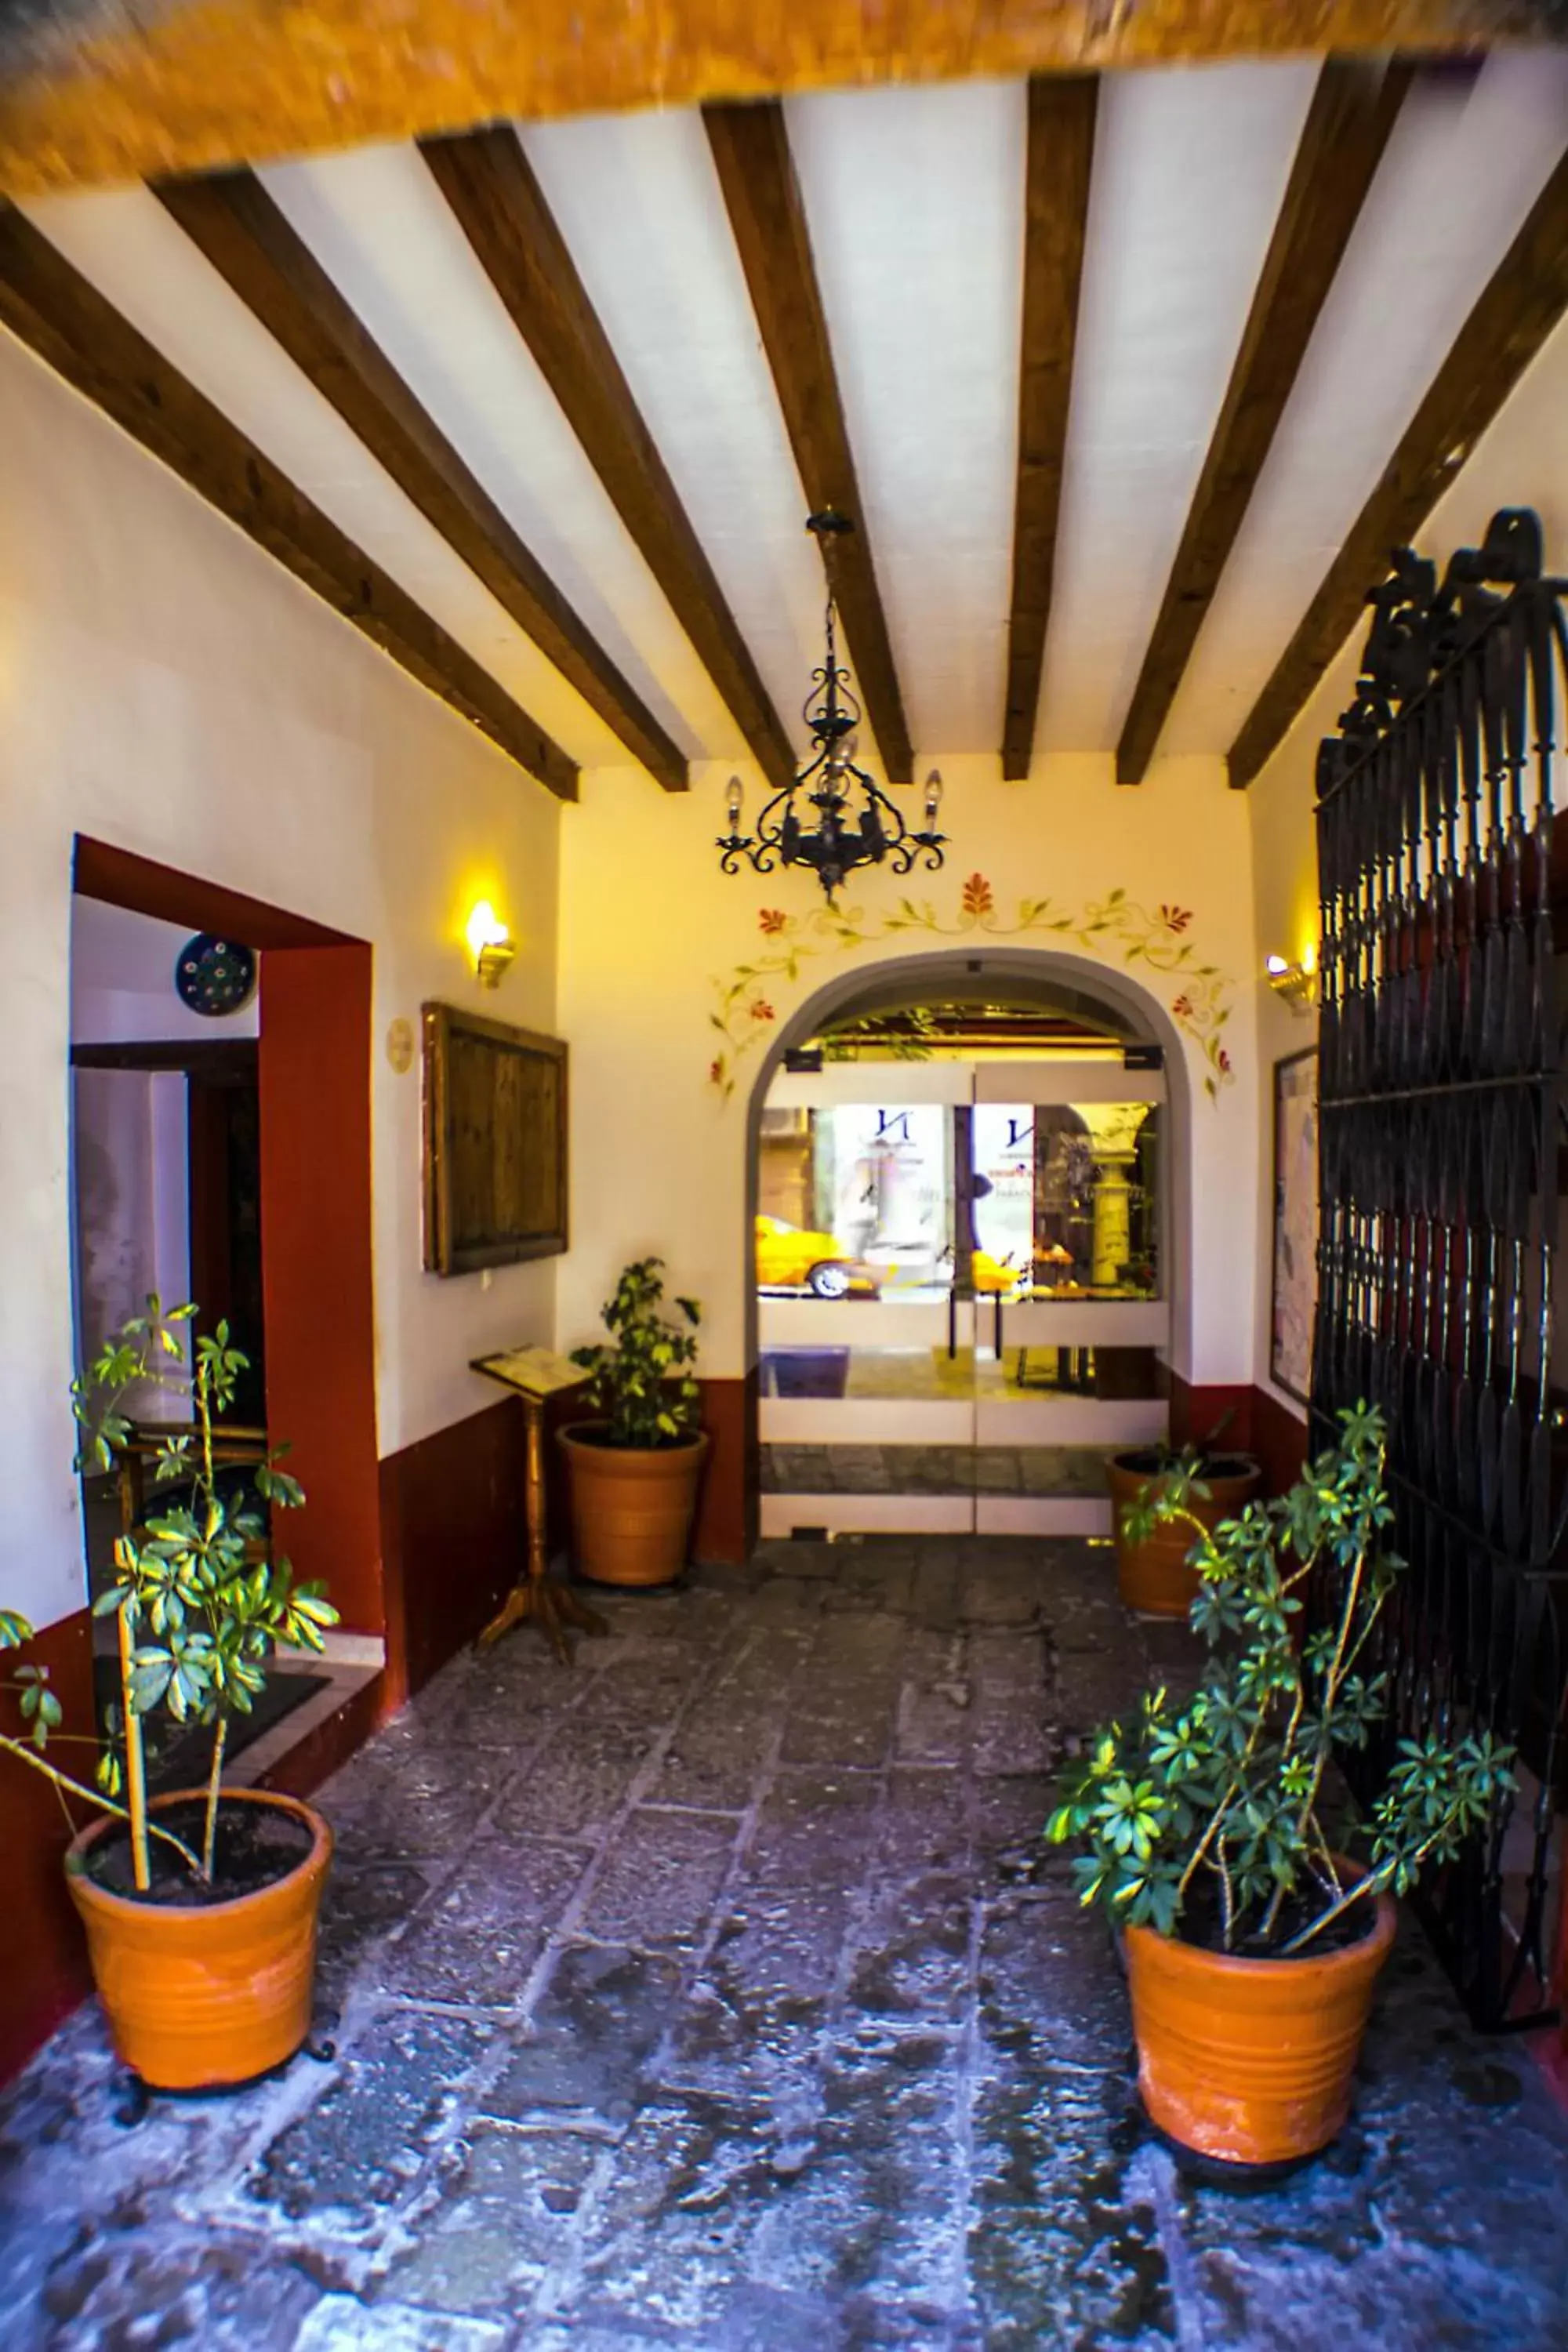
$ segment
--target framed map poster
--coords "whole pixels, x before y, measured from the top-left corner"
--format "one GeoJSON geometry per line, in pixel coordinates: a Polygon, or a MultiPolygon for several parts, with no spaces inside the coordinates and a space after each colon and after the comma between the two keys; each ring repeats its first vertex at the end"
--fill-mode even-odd
{"type": "Polygon", "coordinates": [[[1313,1328],[1316,1306],[1319,1156],[1317,1050],[1314,1046],[1274,1065],[1274,1192],[1275,1198],[1270,1374],[1276,1384],[1303,1402],[1310,1402],[1313,1328]]]}

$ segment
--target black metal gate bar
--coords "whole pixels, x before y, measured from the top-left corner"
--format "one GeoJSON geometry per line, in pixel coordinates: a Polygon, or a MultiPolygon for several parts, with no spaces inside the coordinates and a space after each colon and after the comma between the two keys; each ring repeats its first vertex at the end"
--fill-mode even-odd
{"type": "MultiPolygon", "coordinates": [[[[1481,548],[1456,551],[1440,583],[1434,564],[1404,549],[1377,593],[1353,706],[1319,751],[1317,820],[1321,894],[1320,1229],[1312,1402],[1314,1443],[1329,1441],[1339,1408],[1367,1398],[1385,1412],[1397,1547],[1410,1564],[1378,1630],[1393,1706],[1373,1744],[1352,1762],[1352,1787],[1379,1786],[1401,1738],[1487,1728],[1514,1743],[1521,1759],[1520,1795],[1421,1895],[1425,1921],[1476,2022],[1494,2029],[1551,2021],[1558,1821],[1568,1789],[1568,1416],[1554,1347],[1563,1107],[1552,891],[1554,711],[1568,679],[1567,583],[1543,575],[1539,520],[1526,509],[1496,514],[1481,548]]],[[[1310,1608],[1324,1622],[1334,1606],[1325,1578],[1310,1608]]]]}

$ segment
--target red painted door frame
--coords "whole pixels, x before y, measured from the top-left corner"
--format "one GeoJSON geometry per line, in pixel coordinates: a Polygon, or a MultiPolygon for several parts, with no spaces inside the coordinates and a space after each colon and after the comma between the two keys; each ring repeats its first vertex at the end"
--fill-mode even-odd
{"type": "Polygon", "coordinates": [[[76,892],[197,930],[230,934],[260,950],[260,1203],[265,1310],[268,1428],[290,1444],[289,1465],[306,1488],[308,1507],[285,1527],[285,1545],[299,1575],[325,1579],[348,1628],[385,1633],[375,1416],[371,1152],[371,946],[307,919],[81,835],[77,838],[76,892]]]}

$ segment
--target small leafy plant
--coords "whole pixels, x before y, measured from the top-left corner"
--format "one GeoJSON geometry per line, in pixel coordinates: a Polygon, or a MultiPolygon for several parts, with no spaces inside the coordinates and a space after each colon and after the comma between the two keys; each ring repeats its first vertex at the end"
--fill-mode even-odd
{"type": "Polygon", "coordinates": [[[655,1450],[680,1444],[698,1431],[701,1391],[689,1369],[699,1352],[694,1332],[701,1318],[698,1304],[681,1296],[673,1301],[684,1320],[683,1324],[659,1313],[664,1292],[662,1258],[652,1255],[626,1265],[601,1315],[613,1340],[574,1349],[570,1360],[588,1371],[591,1408],[605,1417],[604,1443],[616,1448],[655,1450]]]}
{"type": "Polygon", "coordinates": [[[1511,1751],[1483,1730],[1449,1741],[1434,1731],[1398,1742],[1393,1767],[1363,1831],[1364,1871],[1348,1874],[1341,1858],[1358,1832],[1324,1828],[1325,1780],[1336,1748],[1363,1748],[1387,1708],[1387,1675],[1363,1664],[1379,1615],[1405,1565],[1385,1544],[1394,1514],[1384,1491],[1385,1433],[1382,1414],[1363,1405],[1341,1413],[1342,1434],[1282,1499],[1250,1506],[1210,1532],[1188,1507],[1197,1466],[1181,1463],[1148,1486],[1127,1517],[1135,1540],[1160,1520],[1185,1522],[1197,1538],[1189,1556],[1202,1580],[1188,1617],[1211,1653],[1194,1696],[1179,1705],[1163,1689],[1146,1695],[1135,1717],[1100,1730],[1046,1827],[1048,1841],[1082,1843],[1074,1868],[1084,1904],[1100,1904],[1114,1918],[1176,1936],[1201,1895],[1216,1916],[1225,1951],[1284,1958],[1300,1952],[1384,1889],[1407,1892],[1426,1862],[1451,1859],[1466,1837],[1486,1825],[1513,1784],[1511,1751]],[[1327,1622],[1299,1639],[1301,1587],[1321,1575],[1332,1598],[1327,1622]]]}
{"type": "MultiPolygon", "coordinates": [[[[90,1786],[57,1769],[47,1755],[52,1735],[63,1743],[62,1710],[44,1666],[20,1664],[2,1687],[16,1695],[22,1736],[0,1733],[0,1746],[43,1773],[64,1797],[76,1797],[128,1823],[135,1887],[151,1885],[151,1840],[174,1851],[196,1879],[212,1883],[222,1769],[231,1719],[252,1709],[279,1642],[320,1652],[337,1614],[319,1583],[295,1583],[288,1560],[250,1558],[265,1531],[259,1515],[220,1492],[219,1422],[249,1360],[232,1345],[226,1323],[195,1339],[193,1369],[186,1374],[179,1331],[198,1311],[191,1303],[165,1312],[153,1296],[144,1315],[128,1321],[71,1391],[82,1438],[77,1469],[110,1471],[134,1434],[122,1406],[129,1390],[147,1381],[189,1397],[193,1423],[164,1437],[154,1458],[154,1479],[188,1487],[188,1496],[115,1543],[113,1580],[94,1603],[94,1613],[117,1620],[121,1695],[90,1786]],[[143,1722],[161,1709],[178,1725],[199,1724],[213,1732],[199,1853],[149,1815],[143,1722]]],[[[281,1446],[251,1472],[256,1492],[275,1509],[299,1507],[305,1499],[299,1484],[280,1467],[281,1446]]],[[[32,1626],[17,1613],[0,1610],[0,1652],[33,1640],[32,1626]]]]}

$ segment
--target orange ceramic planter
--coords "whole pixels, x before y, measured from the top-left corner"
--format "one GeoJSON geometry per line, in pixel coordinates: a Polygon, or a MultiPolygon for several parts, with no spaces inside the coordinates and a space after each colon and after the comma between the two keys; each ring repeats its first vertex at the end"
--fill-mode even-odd
{"type": "Polygon", "coordinates": [[[1224,2162],[1266,2165],[1300,2159],[1326,2147],[1343,2126],[1349,2113],[1352,2077],[1376,1980],[1394,1937],[1396,1908],[1387,1894],[1376,1897],[1372,1931],[1355,1945],[1322,1955],[1265,1960],[1213,1953],[1135,1926],[1125,1929],[1125,1946],[1143,2104],[1153,2124],[1186,2147],[1224,2162]]]}
{"type": "Polygon", "coordinates": [[[581,1433],[596,1424],[578,1423],[557,1433],[568,1465],[574,1559],[579,1572],[594,1580],[626,1587],[651,1588],[674,1581],[686,1567],[698,1486],[710,1441],[700,1432],[689,1444],[659,1449],[615,1448],[584,1442],[581,1433]]]}
{"type": "MultiPolygon", "coordinates": [[[[201,1909],[155,1906],[121,1896],[100,1886],[85,1873],[84,1855],[115,1824],[100,1821],[79,1834],[66,1856],[68,1886],[86,1927],[93,1973],[117,2052],[123,2063],[153,2088],[175,2091],[228,2087],[263,2074],[296,2054],[310,2025],[318,1911],[332,1849],[331,1832],[315,1811],[293,1798],[258,1790],[225,1790],[222,1803],[262,1804],[294,1814],[312,1831],[313,1847],[291,1874],[266,1887],[201,1909]]],[[[159,1800],[153,1810],[203,1795],[199,1790],[159,1800]]]]}
{"type": "MultiPolygon", "coordinates": [[[[1185,1559],[1197,1538],[1184,1523],[1159,1524],[1142,1542],[1132,1543],[1123,1532],[1123,1513],[1139,1496],[1156,1473],[1126,1469],[1114,1456],[1106,1465],[1112,1503],[1119,1591],[1125,1607],[1144,1614],[1175,1618],[1184,1617],[1199,1587],[1200,1578],[1185,1559]]],[[[1208,1499],[1194,1496],[1188,1506],[1194,1517],[1211,1529],[1223,1519],[1236,1516],[1258,1490],[1262,1472],[1252,1463],[1245,1474],[1204,1479],[1211,1491],[1208,1499]]]]}

